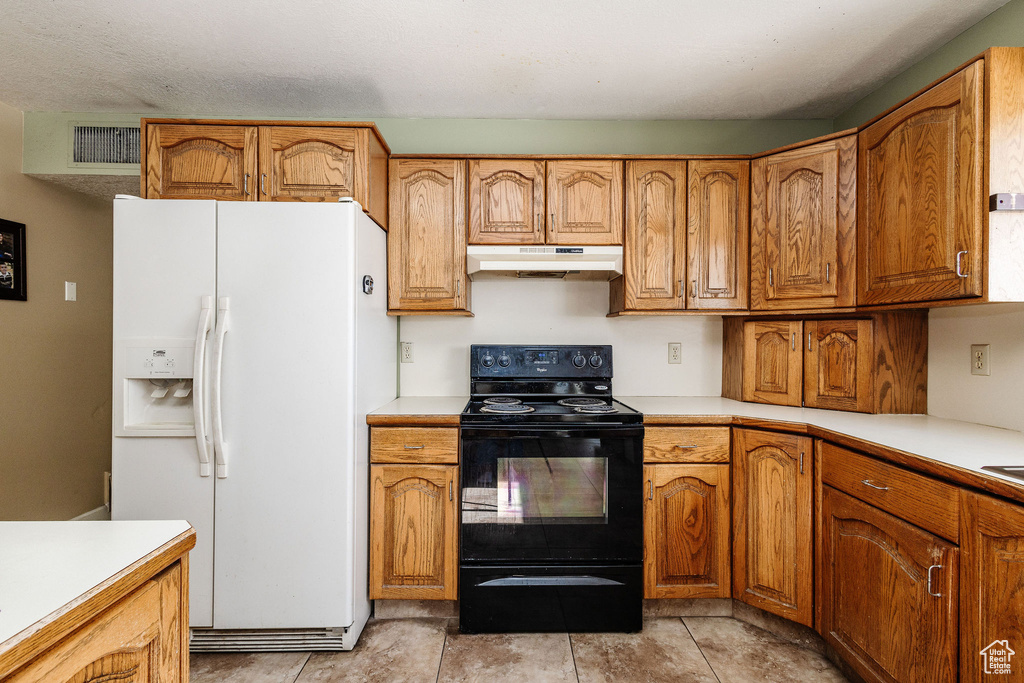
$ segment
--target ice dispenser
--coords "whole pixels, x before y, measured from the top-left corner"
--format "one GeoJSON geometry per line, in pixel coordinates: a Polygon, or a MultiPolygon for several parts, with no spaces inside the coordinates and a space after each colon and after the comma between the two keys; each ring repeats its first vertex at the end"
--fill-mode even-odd
{"type": "Polygon", "coordinates": [[[195,436],[193,381],[195,344],[193,339],[136,339],[119,341],[115,348],[115,396],[119,399],[114,409],[114,428],[116,436],[195,436]]]}

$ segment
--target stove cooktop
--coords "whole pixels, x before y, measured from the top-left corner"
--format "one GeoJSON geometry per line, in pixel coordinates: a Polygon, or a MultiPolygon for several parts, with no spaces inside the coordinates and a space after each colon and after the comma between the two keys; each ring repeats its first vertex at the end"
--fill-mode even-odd
{"type": "Polygon", "coordinates": [[[586,397],[587,399],[596,398],[601,401],[597,407],[591,406],[580,407],[560,405],[553,399],[522,398],[520,404],[486,404],[482,395],[472,398],[461,415],[462,424],[515,423],[525,424],[532,423],[572,423],[587,424],[591,423],[636,424],[642,423],[643,418],[642,414],[624,404],[609,397],[586,397]],[[499,412],[506,408],[512,409],[508,412],[499,412]]]}

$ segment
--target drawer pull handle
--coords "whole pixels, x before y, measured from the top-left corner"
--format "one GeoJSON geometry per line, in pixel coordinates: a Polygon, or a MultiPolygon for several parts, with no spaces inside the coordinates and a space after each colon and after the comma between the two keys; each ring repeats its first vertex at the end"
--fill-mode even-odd
{"type": "Polygon", "coordinates": [[[933,592],[932,587],[933,582],[932,573],[933,569],[941,569],[943,565],[931,565],[928,569],[927,588],[928,594],[933,597],[942,597],[942,594],[933,592]]]}
{"type": "Polygon", "coordinates": [[[691,444],[687,445],[681,444],[677,444],[676,443],[675,448],[684,449],[688,449],[697,448],[699,444],[691,444]]]}
{"type": "Polygon", "coordinates": [[[884,486],[880,486],[873,483],[870,480],[866,479],[861,482],[871,488],[878,490],[884,491],[888,491],[890,487],[884,486]]]}
{"type": "Polygon", "coordinates": [[[404,445],[404,449],[413,450],[417,450],[424,449],[425,445],[414,446],[404,445]]]}

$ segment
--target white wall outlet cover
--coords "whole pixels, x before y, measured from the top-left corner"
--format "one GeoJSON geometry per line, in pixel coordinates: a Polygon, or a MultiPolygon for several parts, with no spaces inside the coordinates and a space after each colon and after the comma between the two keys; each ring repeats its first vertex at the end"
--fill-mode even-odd
{"type": "Polygon", "coordinates": [[[400,359],[402,363],[413,363],[413,346],[412,342],[400,342],[400,359]]]}
{"type": "Polygon", "coordinates": [[[668,343],[668,363],[673,364],[682,364],[682,343],[668,343]]]}
{"type": "Polygon", "coordinates": [[[971,347],[971,375],[991,376],[990,361],[990,345],[986,344],[973,344],[971,347]]]}
{"type": "Polygon", "coordinates": [[[77,284],[74,282],[65,281],[65,301],[77,301],[77,284]]]}

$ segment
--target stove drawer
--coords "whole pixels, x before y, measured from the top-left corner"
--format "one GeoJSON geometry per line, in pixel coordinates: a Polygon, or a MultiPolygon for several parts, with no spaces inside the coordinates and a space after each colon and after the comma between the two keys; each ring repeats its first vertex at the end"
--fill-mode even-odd
{"type": "Polygon", "coordinates": [[[457,464],[459,451],[459,428],[411,427],[372,427],[370,438],[370,459],[372,463],[410,463],[457,464]]]}
{"type": "Polygon", "coordinates": [[[728,463],[730,459],[730,428],[726,426],[694,426],[692,427],[646,427],[644,439],[644,463],[728,463]]]}

